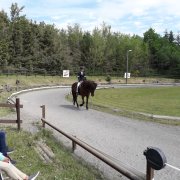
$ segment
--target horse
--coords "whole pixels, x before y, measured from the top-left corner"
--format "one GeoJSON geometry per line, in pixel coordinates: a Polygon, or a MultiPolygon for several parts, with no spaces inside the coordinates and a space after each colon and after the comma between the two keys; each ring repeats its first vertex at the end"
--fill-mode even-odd
{"type": "Polygon", "coordinates": [[[84,97],[86,97],[86,108],[88,111],[88,100],[90,93],[92,97],[93,95],[94,97],[94,93],[97,86],[97,85],[98,84],[93,81],[85,80],[79,85],[81,86],[77,89],[79,90],[78,93],[78,95],[76,91],[77,86],[77,82],[73,83],[71,89],[72,90],[73,102],[74,106],[76,104],[78,108],[79,106],[79,105],[77,101],[77,96],[80,95],[81,95],[82,99],[82,104],[81,102],[80,106],[83,106],[85,102],[84,101],[84,97]]]}

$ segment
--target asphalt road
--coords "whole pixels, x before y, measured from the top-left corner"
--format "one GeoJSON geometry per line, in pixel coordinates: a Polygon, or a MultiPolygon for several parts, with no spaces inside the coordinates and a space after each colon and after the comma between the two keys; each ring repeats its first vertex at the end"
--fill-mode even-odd
{"type": "MultiPolygon", "coordinates": [[[[21,102],[24,106],[22,110],[21,109],[24,124],[23,127],[31,131],[30,123],[33,121],[39,121],[41,117],[41,105],[46,105],[46,119],[57,127],[68,133],[77,137],[94,147],[111,156],[117,160],[125,163],[144,173],[146,172],[146,160],[143,151],[149,146],[158,147],[165,153],[168,163],[180,168],[180,127],[163,125],[149,122],[145,122],[127,118],[114,116],[109,114],[96,111],[91,109],[91,105],[87,111],[84,106],[78,109],[70,102],[66,101],[65,96],[70,92],[70,88],[58,88],[60,89],[55,89],[29,92],[19,95],[21,102]]],[[[93,164],[103,172],[104,172],[108,179],[118,180],[121,179],[126,179],[117,172],[94,157],[85,151],[78,147],[75,153],[87,161],[93,164]]],[[[157,171],[155,173],[155,179],[160,180],[180,180],[180,171],[177,171],[166,166],[163,170],[157,171]]],[[[64,143],[67,146],[71,146],[71,141],[57,134],[56,134],[64,143]]],[[[89,100],[93,102],[93,97],[89,100]]]]}

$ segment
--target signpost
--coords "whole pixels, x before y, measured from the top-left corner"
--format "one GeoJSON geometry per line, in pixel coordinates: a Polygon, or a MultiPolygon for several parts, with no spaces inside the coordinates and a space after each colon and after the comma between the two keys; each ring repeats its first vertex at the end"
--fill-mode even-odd
{"type": "Polygon", "coordinates": [[[71,71],[67,70],[63,70],[63,77],[69,77],[69,72],[71,71]]]}

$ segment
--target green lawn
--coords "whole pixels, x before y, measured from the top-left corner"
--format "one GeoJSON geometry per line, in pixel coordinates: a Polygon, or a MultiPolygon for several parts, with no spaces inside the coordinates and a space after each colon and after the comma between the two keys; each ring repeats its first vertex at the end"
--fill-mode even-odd
{"type": "Polygon", "coordinates": [[[108,89],[104,89],[98,90],[95,92],[95,96],[93,99],[93,104],[102,107],[106,107],[116,109],[132,111],[142,112],[151,114],[175,116],[180,116],[180,87],[158,87],[154,88],[130,88],[108,89]]]}

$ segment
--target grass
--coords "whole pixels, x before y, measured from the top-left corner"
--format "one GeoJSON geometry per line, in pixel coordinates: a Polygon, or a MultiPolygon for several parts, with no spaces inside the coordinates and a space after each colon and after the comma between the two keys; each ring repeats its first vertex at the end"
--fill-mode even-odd
{"type": "Polygon", "coordinates": [[[96,91],[95,97],[93,99],[93,104],[98,106],[102,106],[102,105],[107,108],[125,110],[137,112],[141,112],[145,113],[161,115],[174,116],[180,116],[180,87],[161,87],[157,88],[130,88],[108,89],[103,89],[96,91]]]}
{"type": "MultiPolygon", "coordinates": [[[[66,84],[70,85],[74,82],[77,81],[77,77],[76,76],[72,76],[68,78],[64,78],[60,76],[41,76],[39,75],[35,76],[31,76],[17,75],[19,76],[11,75],[8,76],[0,75],[0,85],[3,85],[7,84],[11,86],[12,87],[17,87],[16,84],[16,82],[17,78],[20,82],[19,87],[22,88],[37,86],[52,85],[61,85],[66,84]]],[[[167,83],[173,83],[177,81],[176,79],[160,78],[143,78],[139,77],[135,78],[132,77],[131,79],[128,79],[128,83],[153,83],[158,81],[160,83],[166,82],[167,83]]],[[[96,81],[98,83],[107,83],[106,78],[107,77],[101,76],[88,76],[87,79],[96,81]]],[[[125,79],[121,77],[112,77],[111,79],[111,83],[118,83],[123,84],[125,83],[125,79]]]]}
{"type": "MultiPolygon", "coordinates": [[[[103,89],[96,91],[94,96],[92,100],[90,100],[90,107],[99,111],[110,113],[114,115],[129,117],[133,119],[137,119],[145,121],[151,121],[158,123],[172,125],[180,125],[180,121],[176,120],[172,120],[160,118],[156,118],[151,116],[142,115],[141,112],[153,115],[157,115],[176,116],[180,117],[180,87],[165,87],[159,88],[155,88],[135,88],[103,89]]],[[[82,101],[79,98],[78,101],[82,101]]]]}
{"type": "MultiPolygon", "coordinates": [[[[160,118],[156,118],[151,116],[149,117],[140,113],[144,113],[152,115],[175,116],[180,117],[180,87],[176,86],[172,87],[154,87],[142,88],[123,88],[113,89],[115,88],[108,89],[104,89],[96,90],[95,95],[92,99],[90,96],[89,105],[90,108],[109,113],[116,115],[122,116],[129,117],[133,119],[137,119],[157,122],[160,123],[174,125],[180,125],[180,121],[176,120],[171,120],[160,118]]],[[[72,100],[72,96],[68,96],[67,99],[72,100]]],[[[81,98],[78,96],[78,102],[81,102],[81,98]]]]}
{"type": "Polygon", "coordinates": [[[16,82],[17,78],[20,82],[18,86],[18,87],[23,88],[31,87],[36,86],[40,86],[57,85],[68,84],[72,84],[76,79],[75,77],[65,78],[63,78],[59,76],[28,76],[20,75],[18,76],[12,75],[10,76],[0,76],[0,85],[5,85],[5,84],[9,85],[14,88],[17,87],[16,82]]]}
{"type": "Polygon", "coordinates": [[[94,168],[87,164],[73,157],[71,151],[66,149],[53,137],[51,132],[47,130],[41,130],[36,134],[33,135],[27,132],[22,131],[18,131],[10,127],[4,129],[7,134],[7,140],[9,146],[14,148],[15,150],[13,154],[11,154],[12,159],[17,160],[16,166],[21,170],[27,174],[30,175],[40,170],[40,175],[37,180],[53,179],[51,180],[87,180],[104,179],[102,175],[94,168]],[[42,139],[51,149],[55,153],[55,158],[52,163],[46,164],[40,159],[38,155],[34,149],[35,143],[38,139],[42,139]]]}

